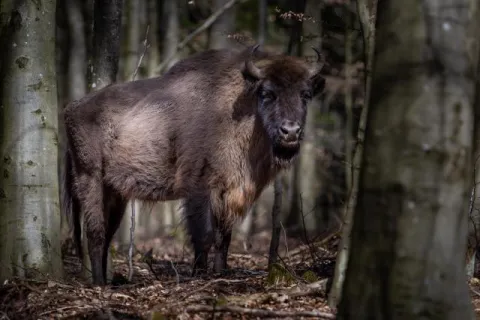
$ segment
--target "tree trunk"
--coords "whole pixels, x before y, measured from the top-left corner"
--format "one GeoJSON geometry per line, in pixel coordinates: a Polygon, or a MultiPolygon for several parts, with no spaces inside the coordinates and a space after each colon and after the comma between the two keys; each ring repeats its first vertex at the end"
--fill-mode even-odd
{"type": "Polygon", "coordinates": [[[55,61],[55,22],[56,0],[46,0],[41,2],[28,1],[17,2],[7,10],[8,4],[2,3],[1,14],[9,19],[6,25],[2,26],[2,37],[3,49],[7,51],[2,60],[1,101],[1,137],[0,212],[0,282],[13,276],[26,277],[39,277],[46,275],[57,277],[61,276],[63,271],[61,259],[59,234],[60,226],[59,198],[57,168],[57,125],[58,121],[55,61]]]}
{"type": "MultiPolygon", "coordinates": [[[[122,81],[128,81],[132,80],[132,77],[137,66],[140,55],[141,34],[140,27],[140,1],[136,0],[125,0],[126,17],[124,42],[125,50],[124,63],[122,75],[122,81]]],[[[126,206],[129,207],[130,203],[126,206]]]]}
{"type": "MultiPolygon", "coordinates": [[[[69,61],[70,48],[69,44],[70,40],[67,16],[67,10],[65,2],[57,1],[56,12],[56,35],[55,39],[56,45],[56,75],[58,115],[59,119],[58,124],[58,162],[60,163],[64,160],[65,134],[63,122],[63,108],[68,101],[68,84],[67,77],[69,61]]],[[[60,240],[62,248],[62,254],[64,253],[63,248],[68,250],[74,247],[73,236],[73,231],[69,228],[66,215],[60,214],[60,221],[61,228],[60,235],[60,240]]],[[[61,178],[63,175],[64,166],[59,165],[57,171],[58,173],[59,183],[61,186],[61,178]]]]}
{"type": "MultiPolygon", "coordinates": [[[[255,225],[254,223],[258,214],[257,209],[258,207],[255,203],[251,208],[246,215],[239,228],[243,237],[243,244],[245,249],[250,248],[250,240],[255,231],[255,225]]],[[[258,44],[262,47],[264,44],[266,39],[267,29],[267,0],[260,0],[259,2],[258,39],[258,44]]],[[[277,215],[276,219],[281,219],[281,208],[277,215]]],[[[274,239],[272,232],[272,240],[274,239]]],[[[277,221],[280,223],[280,220],[277,221]]]]}
{"type": "Polygon", "coordinates": [[[258,45],[263,46],[266,40],[268,27],[267,29],[267,25],[268,16],[267,5],[267,0],[259,0],[259,19],[258,24],[259,22],[258,33],[258,45]]]}
{"type": "MultiPolygon", "coordinates": [[[[233,34],[235,30],[236,12],[236,6],[232,6],[232,7],[225,11],[212,25],[210,29],[209,36],[209,49],[216,49],[227,48],[229,43],[228,35],[233,34]]],[[[217,11],[225,5],[230,0],[213,0],[213,12],[217,11]]]]}
{"type": "Polygon", "coordinates": [[[147,71],[148,77],[152,77],[156,76],[155,69],[160,62],[158,32],[159,25],[158,20],[159,16],[158,0],[148,0],[148,10],[147,8],[148,22],[150,28],[148,36],[148,42],[150,46],[147,52],[147,71]]]}
{"type": "MultiPolygon", "coordinates": [[[[321,216],[320,208],[315,205],[316,199],[322,183],[318,168],[319,160],[317,155],[317,151],[320,146],[320,140],[317,133],[318,125],[317,121],[321,107],[319,97],[315,97],[307,106],[308,110],[305,126],[305,136],[299,156],[294,165],[293,174],[293,185],[291,206],[286,225],[302,231],[301,233],[305,236],[310,231],[318,231],[317,218],[321,216]]],[[[306,7],[298,6],[299,13],[304,13],[313,18],[302,23],[295,22],[295,25],[291,33],[291,37],[298,37],[297,40],[291,40],[290,43],[299,44],[298,54],[302,54],[308,56],[316,55],[312,48],[314,47],[321,52],[321,10],[322,2],[310,1],[305,3],[306,7]],[[319,36],[313,41],[301,41],[301,35],[314,35],[319,36]]],[[[297,48],[297,45],[292,45],[292,49],[297,48]]],[[[301,5],[301,1],[297,4],[301,5]]]]}
{"type": "MultiPolygon", "coordinates": [[[[474,170],[474,180],[472,183],[471,197],[469,205],[469,224],[467,254],[466,260],[467,262],[467,276],[469,279],[474,276],[478,277],[480,272],[478,269],[479,264],[478,259],[480,256],[480,196],[479,198],[480,190],[477,183],[480,181],[480,125],[478,125],[480,122],[480,54],[477,58],[475,102],[475,133],[474,137],[475,145],[474,144],[475,150],[474,162],[472,166],[474,170]]],[[[474,24],[470,27],[476,30],[480,30],[480,20],[477,20],[476,25],[474,24]]],[[[480,42],[480,36],[476,36],[476,43],[480,42]]]]}
{"type": "Polygon", "coordinates": [[[86,64],[87,60],[86,53],[86,44],[84,24],[84,19],[82,11],[82,3],[78,0],[66,0],[66,7],[69,32],[69,42],[70,46],[69,55],[67,88],[69,101],[79,99],[85,95],[87,90],[86,77],[86,64]]]}
{"type": "MultiPolygon", "coordinates": [[[[90,50],[92,54],[90,66],[87,71],[88,90],[99,90],[110,84],[116,82],[118,68],[120,45],[121,22],[122,12],[123,0],[104,0],[102,1],[94,1],[93,8],[93,30],[91,35],[91,46],[90,50]]],[[[85,229],[82,228],[82,244],[84,257],[83,262],[89,261],[86,239],[85,229]]],[[[111,255],[108,255],[107,266],[107,280],[109,281],[112,276],[112,264],[111,255]]],[[[91,277],[91,273],[85,268],[82,268],[83,277],[91,277]]],[[[88,0],[85,5],[90,8],[88,0]]],[[[82,218],[82,225],[83,227],[83,216],[82,218]]]]}
{"type": "Polygon", "coordinates": [[[97,90],[102,88],[116,81],[118,66],[120,46],[121,22],[123,0],[105,0],[101,1],[95,1],[94,6],[93,38],[92,55],[91,64],[88,71],[89,84],[89,88],[97,90]]]}
{"type": "MultiPolygon", "coordinates": [[[[162,59],[166,59],[177,52],[177,48],[179,41],[180,32],[179,19],[178,4],[176,0],[166,0],[163,4],[163,17],[162,21],[164,21],[165,25],[164,29],[165,33],[163,40],[162,47],[162,59]]],[[[165,70],[169,69],[170,67],[178,61],[178,56],[168,62],[165,70]]]]}
{"type": "MultiPolygon", "coordinates": [[[[359,176],[362,164],[364,141],[364,133],[366,129],[367,120],[370,101],[371,87],[371,74],[375,43],[375,27],[377,4],[377,0],[357,0],[357,10],[362,27],[362,34],[364,46],[364,54],[366,69],[364,92],[365,97],[364,101],[364,105],[360,119],[357,135],[357,142],[354,148],[346,147],[346,153],[347,165],[345,169],[346,173],[347,198],[343,216],[342,237],[340,243],[336,261],[334,276],[331,289],[328,300],[329,306],[333,308],[336,307],[341,298],[343,284],[347,267],[350,247],[350,240],[353,218],[358,194],[359,180],[359,176]]],[[[346,103],[347,115],[346,146],[349,145],[350,136],[353,128],[353,118],[352,101],[348,100],[352,98],[351,88],[347,94],[346,103]]],[[[351,29],[346,32],[351,33],[351,29]]]]}
{"type": "Polygon", "coordinates": [[[274,183],[274,202],[272,208],[272,232],[270,245],[269,252],[269,258],[268,262],[269,266],[277,262],[278,256],[278,249],[280,241],[280,234],[281,230],[280,217],[282,206],[282,184],[281,177],[280,175],[275,178],[274,183]]]}
{"type": "Polygon", "coordinates": [[[377,42],[372,84],[372,93],[365,140],[364,164],[361,170],[359,192],[351,238],[351,247],[342,298],[337,319],[474,319],[465,274],[465,254],[467,230],[467,215],[472,175],[473,128],[475,72],[479,46],[471,46],[467,39],[475,38],[476,30],[471,26],[480,19],[477,0],[457,0],[455,7],[450,0],[407,1],[383,0],[378,5],[377,42]]]}

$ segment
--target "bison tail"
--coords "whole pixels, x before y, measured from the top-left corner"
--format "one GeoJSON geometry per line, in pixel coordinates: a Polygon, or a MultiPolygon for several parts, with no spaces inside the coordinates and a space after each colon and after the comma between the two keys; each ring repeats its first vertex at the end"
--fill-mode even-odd
{"type": "Polygon", "coordinates": [[[72,179],[73,171],[73,165],[71,156],[68,145],[65,149],[63,156],[64,158],[62,162],[64,167],[63,169],[61,190],[62,214],[66,218],[70,231],[73,231],[73,239],[76,250],[79,257],[82,258],[83,256],[81,241],[81,228],[80,211],[72,196],[73,183],[72,179]]]}

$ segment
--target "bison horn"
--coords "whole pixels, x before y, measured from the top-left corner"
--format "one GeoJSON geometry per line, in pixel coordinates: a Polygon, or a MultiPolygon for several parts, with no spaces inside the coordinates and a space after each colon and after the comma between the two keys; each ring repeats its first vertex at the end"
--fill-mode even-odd
{"type": "Polygon", "coordinates": [[[315,68],[311,71],[311,75],[312,77],[319,73],[323,68],[325,64],[325,59],[324,55],[321,54],[318,49],[317,49],[313,47],[312,48],[315,52],[317,55],[317,64],[315,68]]]}
{"type": "Polygon", "coordinates": [[[253,77],[257,79],[260,79],[264,77],[262,70],[256,66],[255,65],[252,60],[253,56],[258,48],[259,46],[258,44],[253,47],[253,48],[250,53],[250,55],[247,59],[245,63],[245,69],[246,73],[253,77]]]}

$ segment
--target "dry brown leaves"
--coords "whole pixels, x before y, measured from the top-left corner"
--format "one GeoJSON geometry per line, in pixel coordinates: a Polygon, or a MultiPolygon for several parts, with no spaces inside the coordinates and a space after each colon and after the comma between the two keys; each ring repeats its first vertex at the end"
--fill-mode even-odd
{"type": "MultiPolygon", "coordinates": [[[[331,256],[328,250],[319,250],[313,253],[307,246],[299,247],[297,242],[292,241],[287,244],[291,251],[281,253],[289,269],[296,277],[295,283],[288,286],[286,284],[268,285],[266,280],[268,232],[251,242],[255,244],[247,253],[243,249],[243,243],[233,241],[228,261],[230,269],[222,275],[207,274],[201,277],[190,278],[191,252],[173,239],[156,239],[153,261],[149,266],[139,253],[134,258],[134,275],[132,283],[118,286],[94,287],[76,277],[80,266],[75,258],[69,257],[64,262],[68,281],[33,281],[13,279],[0,287],[0,319],[199,319],[212,318],[213,314],[223,319],[242,319],[275,318],[298,319],[334,319],[332,312],[326,305],[325,296],[325,280],[310,284],[300,278],[304,270],[314,270],[319,279],[324,279],[334,266],[330,263],[327,269],[308,262],[315,258],[318,263],[320,255],[331,256]]],[[[128,264],[125,258],[117,255],[114,261],[115,272],[124,276],[128,275],[128,264]]],[[[139,251],[146,252],[149,245],[145,243],[139,251]]]]}

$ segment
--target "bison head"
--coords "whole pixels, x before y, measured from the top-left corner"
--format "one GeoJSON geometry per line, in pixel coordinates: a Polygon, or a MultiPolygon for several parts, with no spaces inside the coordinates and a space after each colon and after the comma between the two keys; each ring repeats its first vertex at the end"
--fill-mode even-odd
{"type": "MultiPolygon", "coordinates": [[[[306,62],[298,58],[287,56],[276,56],[255,62],[251,59],[259,45],[253,48],[250,56],[244,64],[243,73],[255,81],[255,92],[257,104],[257,116],[261,122],[272,144],[273,154],[277,163],[287,164],[298,154],[303,137],[307,111],[307,105],[312,98],[324,88],[325,80],[320,74],[322,64],[310,71],[306,62]]],[[[319,52],[315,50],[319,57],[319,52]]]]}

